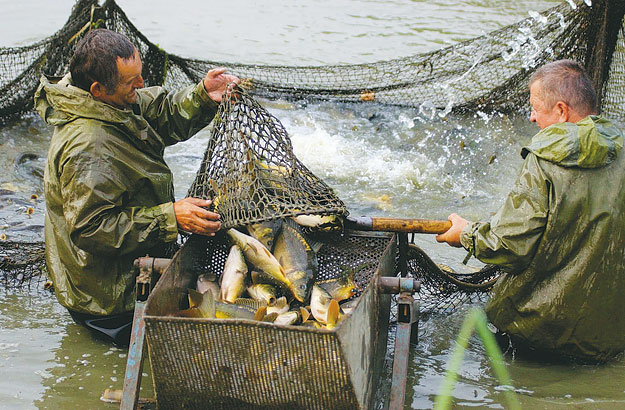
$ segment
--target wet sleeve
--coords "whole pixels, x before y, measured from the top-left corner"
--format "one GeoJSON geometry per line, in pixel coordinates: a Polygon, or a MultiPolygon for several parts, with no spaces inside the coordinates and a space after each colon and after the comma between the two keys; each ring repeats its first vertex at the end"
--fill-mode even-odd
{"type": "Polygon", "coordinates": [[[138,101],[143,116],[150,124],[165,140],[165,145],[171,145],[188,139],[211,122],[217,112],[218,104],[210,98],[204,87],[203,82],[194,85],[188,86],[174,92],[168,92],[160,87],[149,87],[141,90],[140,97],[138,101]]]}
{"type": "Polygon", "coordinates": [[[535,156],[531,154],[527,156],[521,172],[511,191],[501,207],[489,222],[470,222],[461,233],[460,239],[463,247],[484,263],[499,265],[509,272],[520,272],[528,266],[536,252],[539,243],[545,230],[549,213],[549,189],[550,185],[535,156]]]}
{"type": "Polygon", "coordinates": [[[70,159],[64,164],[60,179],[63,202],[63,209],[71,240],[77,247],[91,253],[119,255],[148,250],[154,246],[166,242],[171,242],[177,239],[177,225],[172,203],[168,202],[147,207],[126,205],[132,189],[119,171],[114,169],[109,163],[92,155],[84,154],[70,159]]]}

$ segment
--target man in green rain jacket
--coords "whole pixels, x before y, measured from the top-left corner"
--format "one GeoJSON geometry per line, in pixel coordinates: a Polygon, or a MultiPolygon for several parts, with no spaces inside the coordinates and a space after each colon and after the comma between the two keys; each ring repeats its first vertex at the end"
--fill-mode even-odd
{"type": "MultiPolygon", "coordinates": [[[[87,325],[100,318],[115,318],[114,322],[123,324],[127,333],[135,301],[135,277],[132,266],[137,256],[162,256],[167,244],[176,241],[179,230],[211,236],[220,228],[219,215],[205,209],[211,202],[193,198],[174,201],[172,173],[163,158],[165,147],[187,139],[210,123],[216,113],[221,97],[229,83],[240,81],[236,77],[224,74],[224,69],[211,69],[201,83],[170,93],[159,87],[143,88],[141,57],[135,47],[124,35],[99,28],[90,32],[79,42],[70,64],[70,73],[60,80],[43,77],[35,96],[36,108],[44,120],[55,127],[48,154],[44,182],[46,205],[45,236],[48,272],[59,301],[77,321],[87,325]]],[[[99,322],[95,329],[107,328],[111,323],[99,322]]]]}
{"type": "Polygon", "coordinates": [[[505,272],[497,281],[486,309],[489,320],[515,344],[537,350],[585,360],[604,361],[625,350],[625,156],[622,152],[623,138],[621,131],[605,118],[596,115],[596,96],[591,82],[581,66],[571,60],[560,60],[541,67],[530,80],[531,121],[536,122],[541,130],[521,152],[525,160],[519,176],[503,205],[489,222],[470,222],[453,213],[449,218],[453,226],[445,233],[437,236],[437,240],[455,246],[462,246],[483,262],[501,266],[505,272]]]}

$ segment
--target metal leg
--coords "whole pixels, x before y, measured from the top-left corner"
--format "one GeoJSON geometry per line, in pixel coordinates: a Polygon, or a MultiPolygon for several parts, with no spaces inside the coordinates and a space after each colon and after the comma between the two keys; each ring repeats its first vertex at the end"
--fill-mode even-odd
{"type": "Polygon", "coordinates": [[[145,324],[143,318],[146,302],[136,302],[133,320],[133,325],[129,348],[120,409],[123,410],[135,410],[137,407],[139,396],[141,382],[144,353],[145,324]]]}
{"type": "Polygon", "coordinates": [[[420,287],[420,283],[412,278],[386,277],[379,280],[380,291],[383,293],[399,293],[397,309],[397,322],[390,396],[388,406],[388,410],[402,410],[404,406],[406,387],[406,379],[409,360],[409,355],[411,343],[416,343],[418,336],[416,325],[418,324],[418,304],[412,296],[420,287]]]}
{"type": "Polygon", "coordinates": [[[124,379],[122,398],[120,408],[122,410],[135,410],[138,406],[144,356],[145,344],[145,323],[143,319],[148,296],[150,291],[151,279],[156,259],[147,257],[135,260],[135,265],[140,270],[136,280],[136,299],[133,320],[133,324],[124,379]]]}

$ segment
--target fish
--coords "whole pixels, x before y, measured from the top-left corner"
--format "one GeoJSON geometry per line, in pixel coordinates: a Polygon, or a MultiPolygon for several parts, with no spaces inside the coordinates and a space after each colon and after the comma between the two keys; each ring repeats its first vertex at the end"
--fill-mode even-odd
{"type": "Polygon", "coordinates": [[[262,316],[258,313],[261,308],[255,306],[251,306],[247,304],[237,301],[237,303],[226,303],[217,301],[215,304],[216,318],[220,319],[235,318],[242,319],[259,320],[258,317],[262,316]]]}
{"type": "Polygon", "coordinates": [[[304,302],[308,300],[312,289],[313,280],[317,273],[319,268],[316,254],[303,236],[295,227],[288,223],[285,223],[275,243],[274,254],[277,259],[284,270],[286,277],[292,285],[291,289],[294,297],[300,302],[304,302]]]}
{"type": "Polygon", "coordinates": [[[189,289],[188,292],[189,308],[176,313],[175,316],[194,318],[216,318],[215,300],[212,293],[212,292],[201,293],[193,289],[189,289]]]}
{"type": "Polygon", "coordinates": [[[331,330],[335,328],[341,317],[340,307],[338,303],[335,299],[331,299],[330,303],[327,310],[326,323],[326,328],[331,330]]]}
{"type": "Polygon", "coordinates": [[[275,240],[282,228],[282,220],[277,218],[276,219],[248,225],[247,228],[249,235],[261,242],[269,251],[273,251],[275,240]]]}
{"type": "Polygon", "coordinates": [[[196,284],[196,290],[201,293],[205,293],[208,291],[210,291],[215,299],[219,299],[220,290],[219,285],[215,282],[216,278],[214,274],[210,273],[206,273],[198,276],[196,284]]]}
{"type": "Polygon", "coordinates": [[[298,311],[288,311],[278,315],[274,321],[275,324],[282,325],[293,325],[297,323],[300,317],[298,311]]]}
{"type": "Polygon", "coordinates": [[[221,286],[219,300],[232,303],[244,293],[247,287],[246,281],[247,277],[248,269],[243,253],[238,245],[234,244],[231,248],[225,263],[224,270],[221,276],[220,281],[221,286]]]}
{"type": "Polygon", "coordinates": [[[289,311],[281,313],[275,318],[274,323],[280,325],[289,325],[302,324],[306,323],[310,316],[308,310],[301,306],[299,309],[289,311]]]}
{"type": "Polygon", "coordinates": [[[271,164],[263,160],[259,160],[255,162],[257,166],[257,175],[265,187],[275,192],[277,191],[283,193],[288,185],[287,178],[290,178],[291,174],[290,169],[284,166],[271,164]]]}
{"type": "Polygon", "coordinates": [[[292,286],[291,282],[286,278],[284,270],[274,255],[260,242],[256,239],[231,228],[226,232],[232,241],[240,247],[244,255],[246,261],[267,278],[279,286],[284,288],[290,290],[292,286]]]}
{"type": "Polygon", "coordinates": [[[308,214],[304,214],[292,218],[296,223],[304,227],[306,227],[316,231],[329,232],[341,231],[343,228],[343,221],[341,217],[335,214],[329,215],[308,214]]]}
{"type": "Polygon", "coordinates": [[[354,279],[355,269],[345,269],[338,277],[321,281],[315,282],[315,284],[321,287],[329,293],[334,300],[335,298],[338,302],[349,299],[355,295],[359,289],[358,285],[355,283],[354,279]]]}
{"type": "Polygon", "coordinates": [[[276,302],[276,291],[275,287],[269,284],[263,283],[258,283],[250,285],[247,289],[248,293],[251,298],[263,303],[268,306],[273,306],[276,302]]]}
{"type": "Polygon", "coordinates": [[[279,314],[274,321],[275,324],[282,325],[292,325],[304,323],[307,321],[310,315],[307,309],[301,307],[298,309],[292,310],[285,312],[279,314]]]}
{"type": "Polygon", "coordinates": [[[331,296],[328,292],[318,285],[314,285],[312,290],[311,297],[310,306],[312,315],[318,323],[327,324],[328,316],[328,309],[330,305],[331,300],[333,300],[331,296]]]}
{"type": "Polygon", "coordinates": [[[278,298],[276,302],[273,306],[268,306],[267,309],[267,314],[272,314],[270,313],[276,312],[279,314],[287,312],[289,309],[289,304],[287,301],[286,297],[282,296],[283,297],[278,298]]]}
{"type": "Polygon", "coordinates": [[[175,316],[195,318],[209,318],[226,319],[230,318],[247,319],[253,320],[257,318],[263,318],[266,307],[259,308],[252,304],[243,303],[238,300],[234,303],[228,303],[217,301],[213,297],[212,292],[201,293],[193,289],[188,289],[189,295],[188,294],[190,308],[177,312],[175,316]]]}

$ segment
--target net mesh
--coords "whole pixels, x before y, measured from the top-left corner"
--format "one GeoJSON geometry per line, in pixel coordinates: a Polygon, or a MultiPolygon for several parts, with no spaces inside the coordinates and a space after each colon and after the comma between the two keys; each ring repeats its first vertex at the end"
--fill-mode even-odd
{"type": "MultiPolygon", "coordinates": [[[[61,75],[68,71],[68,63],[78,39],[91,28],[104,27],[123,33],[135,44],[142,57],[144,83],[174,89],[200,80],[210,68],[221,66],[246,81],[250,91],[240,93],[239,103],[223,106],[203,163],[190,192],[201,197],[215,199],[226,226],[303,213],[347,213],[344,205],[321,180],[315,177],[294,157],[284,128],[255,102],[253,97],[389,104],[412,107],[423,113],[443,116],[452,111],[526,111],[528,97],[527,80],[536,68],[552,60],[568,58],[581,62],[593,77],[601,98],[603,114],[625,122],[624,86],[625,47],[623,17],[625,6],[622,1],[596,0],[591,8],[586,2],[569,0],[555,7],[488,34],[431,52],[385,61],[353,65],[299,66],[255,65],[184,58],[167,52],[151,42],[137,29],[114,1],[78,0],[64,27],[49,37],[29,46],[0,48],[0,125],[33,109],[33,96],[42,74],[61,75]],[[232,176],[224,172],[229,166],[232,176]]],[[[497,273],[491,267],[466,277],[442,270],[423,253],[414,251],[408,263],[414,275],[421,279],[434,309],[445,309],[457,301],[481,293],[471,284],[480,283],[485,291],[497,273]]],[[[43,268],[43,244],[17,244],[0,241],[0,271],[7,287],[24,284],[43,268]]]]}

